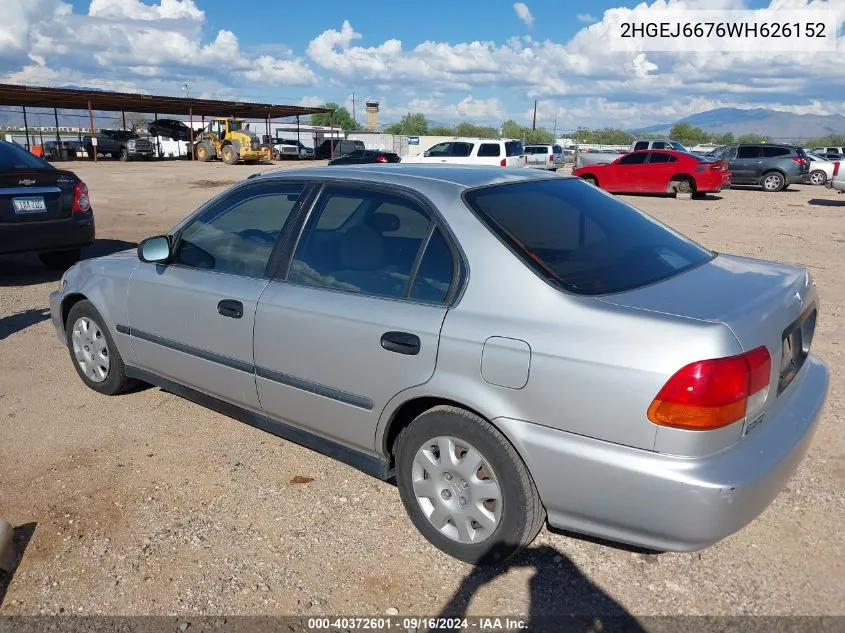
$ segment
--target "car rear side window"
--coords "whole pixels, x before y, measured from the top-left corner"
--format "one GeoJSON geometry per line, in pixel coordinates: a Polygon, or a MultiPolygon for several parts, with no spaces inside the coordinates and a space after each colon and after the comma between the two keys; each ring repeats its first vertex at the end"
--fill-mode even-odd
{"type": "Polygon", "coordinates": [[[770,158],[784,156],[789,156],[791,152],[789,148],[779,147],[762,147],[762,156],[765,158],[770,158]]]}
{"type": "Polygon", "coordinates": [[[454,260],[447,240],[439,227],[433,232],[422,258],[411,289],[411,298],[417,300],[436,303],[441,303],[445,301],[454,276],[454,260]]]}
{"type": "Polygon", "coordinates": [[[677,158],[673,155],[663,152],[651,152],[648,162],[653,164],[656,163],[669,163],[676,162],[677,158]]]}
{"type": "Polygon", "coordinates": [[[649,143],[646,141],[641,141],[635,143],[633,150],[634,151],[644,150],[649,148],[649,143]]]}
{"type": "Polygon", "coordinates": [[[288,278],[291,282],[382,297],[402,298],[408,296],[410,289],[409,280],[420,249],[431,228],[431,218],[416,202],[389,192],[333,186],[325,189],[297,247],[288,278]],[[323,216],[334,207],[337,198],[342,199],[342,207],[348,211],[347,220],[338,225],[336,219],[324,223],[323,216]]]}
{"type": "Polygon", "coordinates": [[[619,164],[626,165],[631,165],[644,164],[647,154],[646,152],[641,152],[639,153],[634,153],[624,156],[620,159],[619,164]]]}
{"type": "Polygon", "coordinates": [[[499,157],[501,154],[500,144],[496,143],[482,143],[479,148],[478,153],[478,157],[499,157]]]}
{"type": "Polygon", "coordinates": [[[522,143],[519,141],[506,141],[505,144],[506,157],[521,156],[524,154],[524,149],[522,143]]]}
{"type": "Polygon", "coordinates": [[[17,169],[55,169],[52,165],[40,159],[21,147],[12,143],[4,142],[0,142],[0,171],[11,171],[17,169]]]}
{"type": "Polygon", "coordinates": [[[459,142],[455,142],[452,146],[452,151],[451,156],[458,157],[467,157],[471,155],[474,145],[471,143],[459,142]]]}
{"type": "Polygon", "coordinates": [[[736,158],[740,159],[749,158],[757,158],[761,156],[761,147],[757,146],[750,146],[741,146],[738,148],[736,158]]]}
{"type": "Polygon", "coordinates": [[[175,262],[184,266],[250,277],[263,277],[273,249],[286,222],[299,199],[304,187],[300,184],[278,184],[272,183],[244,187],[203,213],[192,221],[181,231],[176,251],[175,262]]]}
{"type": "Polygon", "coordinates": [[[623,292],[664,280],[710,260],[713,254],[611,195],[576,179],[552,179],[478,188],[465,193],[464,198],[471,209],[524,263],[550,282],[567,291],[585,295],[596,295],[623,292]]]}

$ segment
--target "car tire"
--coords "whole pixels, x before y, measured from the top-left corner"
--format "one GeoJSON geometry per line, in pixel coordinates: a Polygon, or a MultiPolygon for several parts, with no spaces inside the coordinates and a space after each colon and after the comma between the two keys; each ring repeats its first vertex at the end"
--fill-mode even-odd
{"type": "Polygon", "coordinates": [[[396,477],[401,499],[411,520],[424,537],[438,549],[462,561],[481,566],[497,564],[516,554],[532,542],[545,522],[546,514],[535,485],[525,464],[505,436],[489,422],[466,410],[451,406],[437,406],[421,414],[396,439],[396,477]],[[440,447],[450,451],[450,460],[444,466],[440,447]]]}
{"type": "Polygon", "coordinates": [[[825,172],[821,170],[813,170],[809,175],[808,181],[809,179],[810,184],[817,185],[824,185],[827,180],[827,176],[825,172]]]}
{"type": "Polygon", "coordinates": [[[775,171],[771,171],[763,174],[761,185],[764,191],[769,192],[779,192],[786,188],[786,182],[784,176],[779,172],[775,171]]]}
{"type": "Polygon", "coordinates": [[[63,272],[81,259],[81,248],[66,250],[40,253],[39,258],[44,266],[50,270],[63,272]]]}
{"type": "Polygon", "coordinates": [[[104,320],[94,306],[87,300],[82,300],[71,307],[65,325],[65,337],[70,356],[77,373],[86,385],[93,390],[106,395],[115,395],[126,391],[136,385],[137,381],[126,376],[124,363],[104,320]]]}
{"type": "Polygon", "coordinates": [[[238,161],[238,156],[234,149],[232,145],[228,145],[223,147],[221,151],[221,157],[224,162],[229,165],[235,165],[238,161]]]}
{"type": "Polygon", "coordinates": [[[123,162],[125,162],[129,161],[129,154],[127,149],[126,148],[122,148],[119,153],[119,160],[123,162]]]}
{"type": "Polygon", "coordinates": [[[598,184],[597,179],[593,176],[590,175],[586,175],[581,177],[585,182],[594,186],[598,186],[598,184]]]}

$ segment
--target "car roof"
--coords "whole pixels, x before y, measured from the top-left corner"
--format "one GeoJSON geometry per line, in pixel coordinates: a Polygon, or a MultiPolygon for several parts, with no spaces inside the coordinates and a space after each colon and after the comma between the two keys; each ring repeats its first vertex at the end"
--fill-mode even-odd
{"type": "Polygon", "coordinates": [[[549,179],[571,179],[576,177],[564,176],[549,172],[518,167],[512,168],[504,168],[496,166],[463,165],[390,164],[388,165],[371,165],[320,167],[286,168],[261,173],[256,179],[299,179],[342,180],[378,184],[386,184],[423,189],[440,184],[454,186],[465,189],[491,185],[549,179]]]}
{"type": "Polygon", "coordinates": [[[510,138],[496,138],[496,139],[477,137],[455,137],[441,142],[491,142],[489,143],[498,142],[510,142],[517,141],[520,139],[510,138]]]}

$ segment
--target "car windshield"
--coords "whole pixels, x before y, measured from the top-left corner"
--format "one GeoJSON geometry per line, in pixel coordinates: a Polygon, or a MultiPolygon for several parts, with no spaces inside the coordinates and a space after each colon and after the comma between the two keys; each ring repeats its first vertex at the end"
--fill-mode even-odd
{"type": "Polygon", "coordinates": [[[551,283],[567,291],[584,295],[598,295],[628,291],[672,277],[712,259],[714,254],[611,195],[577,179],[551,179],[485,187],[471,190],[464,194],[465,201],[481,220],[526,264],[551,283]]]}
{"type": "Polygon", "coordinates": [[[11,171],[19,169],[54,169],[52,165],[35,156],[25,149],[15,144],[6,142],[0,142],[0,172],[5,171],[11,171]]]}
{"type": "Polygon", "coordinates": [[[682,144],[676,141],[670,141],[670,145],[676,150],[678,151],[687,153],[689,151],[682,144]]]}

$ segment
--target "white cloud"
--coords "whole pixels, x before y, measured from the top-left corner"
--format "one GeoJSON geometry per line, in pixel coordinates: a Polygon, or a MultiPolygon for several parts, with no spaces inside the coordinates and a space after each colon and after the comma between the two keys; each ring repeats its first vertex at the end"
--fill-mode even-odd
{"type": "Polygon", "coordinates": [[[283,53],[278,57],[268,54],[252,57],[243,50],[235,33],[221,29],[209,39],[204,38],[205,15],[192,0],[163,0],[147,3],[137,0],[91,0],[88,14],[73,14],[71,5],[62,0],[4,0],[4,13],[8,14],[0,26],[0,82],[96,85],[100,84],[127,85],[156,78],[170,92],[184,81],[206,85],[209,90],[220,80],[255,91],[254,84],[271,85],[312,85],[318,80],[305,59],[283,53]]]}
{"type": "Polygon", "coordinates": [[[159,4],[148,5],[138,0],[91,0],[89,11],[89,16],[108,18],[123,18],[137,20],[184,19],[203,21],[205,16],[204,12],[197,7],[193,0],[160,0],[159,4]]]}
{"type": "Polygon", "coordinates": [[[534,17],[531,13],[528,7],[525,3],[521,2],[513,3],[513,8],[516,14],[520,20],[524,22],[527,26],[531,27],[534,22],[534,17]]]}
{"type": "Polygon", "coordinates": [[[302,96],[296,104],[296,105],[304,107],[318,107],[324,105],[328,100],[322,97],[316,96],[302,96]]]}
{"type": "Polygon", "coordinates": [[[590,14],[576,14],[576,18],[579,22],[586,23],[592,23],[597,21],[597,18],[596,18],[590,14]]]}

